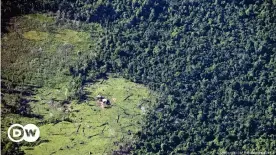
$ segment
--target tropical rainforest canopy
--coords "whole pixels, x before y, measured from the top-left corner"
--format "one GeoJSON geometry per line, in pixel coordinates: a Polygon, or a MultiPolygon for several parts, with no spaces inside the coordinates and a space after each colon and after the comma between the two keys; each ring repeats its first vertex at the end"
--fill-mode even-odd
{"type": "MultiPolygon", "coordinates": [[[[12,16],[31,13],[47,13],[56,18],[56,24],[69,23],[77,25],[83,23],[99,23],[104,29],[96,43],[99,56],[94,58],[80,52],[77,63],[67,62],[59,67],[66,67],[64,72],[55,72],[51,74],[64,74],[72,76],[75,85],[69,90],[74,92],[70,97],[82,99],[82,85],[108,73],[115,73],[134,82],[144,84],[161,95],[155,108],[147,114],[143,128],[137,135],[132,150],[134,154],[168,154],[172,153],[181,154],[201,153],[206,154],[230,151],[276,151],[276,12],[276,0],[210,0],[170,0],[72,0],[68,1],[62,0],[39,0],[35,1],[19,0],[2,0],[2,31],[4,31],[12,16]]],[[[30,83],[38,85],[36,75],[27,72],[10,74],[8,70],[2,70],[1,78],[6,79],[16,85],[20,83],[30,83]]],[[[7,82],[1,85],[7,86],[7,82]]]]}

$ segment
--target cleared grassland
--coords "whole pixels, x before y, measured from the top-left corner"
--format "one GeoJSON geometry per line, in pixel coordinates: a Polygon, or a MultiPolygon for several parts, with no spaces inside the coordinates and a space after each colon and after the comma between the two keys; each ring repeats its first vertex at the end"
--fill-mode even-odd
{"type": "MultiPolygon", "coordinates": [[[[83,88],[86,93],[86,100],[80,103],[76,100],[68,99],[71,94],[70,88],[73,84],[73,77],[67,74],[69,66],[79,63],[79,52],[95,57],[97,54],[97,48],[96,43],[102,32],[102,28],[97,24],[83,25],[82,28],[74,28],[74,26],[62,25],[56,25],[54,18],[41,14],[35,14],[33,15],[27,15],[13,19],[9,32],[2,36],[2,76],[6,86],[13,83],[23,87],[28,85],[35,87],[32,95],[23,97],[30,102],[28,104],[33,115],[39,117],[23,117],[22,115],[3,112],[1,118],[2,124],[1,128],[2,140],[7,142],[3,149],[9,149],[11,143],[7,138],[7,129],[12,124],[18,123],[23,125],[31,123],[36,124],[40,129],[41,135],[39,140],[34,143],[20,142],[20,149],[27,154],[87,154],[91,153],[96,154],[108,154],[113,150],[117,150],[119,146],[133,141],[133,137],[141,128],[142,121],[145,114],[155,102],[155,95],[142,85],[131,82],[122,78],[110,78],[106,80],[101,79],[97,82],[88,84],[83,88]],[[111,101],[112,107],[103,109],[97,106],[94,97],[99,94],[103,95],[111,101]],[[66,113],[62,103],[64,101],[68,101],[70,110],[66,113]]],[[[8,93],[3,93],[3,99],[8,106],[13,106],[20,101],[18,96],[22,97],[22,94],[8,93]]],[[[1,103],[2,111],[6,108],[1,103]]]]}
{"type": "Polygon", "coordinates": [[[117,150],[121,144],[128,142],[132,142],[134,134],[141,130],[141,126],[144,114],[140,107],[144,107],[148,111],[155,101],[155,95],[149,91],[146,87],[126,80],[122,78],[110,78],[110,79],[85,86],[85,90],[87,94],[87,100],[81,104],[74,100],[70,101],[71,111],[66,113],[61,110],[60,101],[65,99],[64,92],[62,92],[58,89],[53,89],[51,90],[42,88],[37,90],[37,94],[28,98],[35,101],[30,102],[34,114],[43,115],[43,119],[28,118],[17,115],[11,115],[2,121],[9,122],[25,124],[31,123],[38,124],[41,134],[39,141],[33,144],[29,143],[24,144],[21,148],[26,154],[79,154],[77,153],[86,154],[90,152],[94,154],[100,154],[109,153],[113,150],[117,150]],[[112,107],[103,109],[96,105],[95,97],[98,93],[111,100],[112,107]],[[50,98],[55,98],[55,106],[49,104],[50,98]]]}
{"type": "MultiPolygon", "coordinates": [[[[2,68],[2,77],[7,80],[19,84],[26,84],[39,85],[46,84],[50,85],[52,81],[56,81],[61,77],[66,80],[71,79],[63,75],[68,73],[70,66],[76,66],[80,64],[84,58],[94,58],[97,54],[97,43],[102,34],[103,30],[99,24],[84,24],[77,26],[73,22],[61,23],[63,22],[57,23],[53,17],[42,14],[34,14],[12,18],[10,27],[7,28],[9,32],[2,35],[1,54],[2,68]]],[[[63,81],[54,82],[54,83],[57,84],[63,81]]]]}

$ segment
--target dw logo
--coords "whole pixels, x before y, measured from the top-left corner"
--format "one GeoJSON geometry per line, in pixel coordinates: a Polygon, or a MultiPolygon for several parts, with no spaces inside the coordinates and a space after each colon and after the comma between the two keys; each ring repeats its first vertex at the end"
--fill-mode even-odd
{"type": "Polygon", "coordinates": [[[32,124],[28,124],[24,126],[23,126],[19,124],[14,124],[10,126],[8,130],[8,136],[11,141],[16,142],[22,142],[20,141],[24,140],[28,142],[34,142],[38,139],[40,135],[40,131],[38,127],[36,125],[32,124]]]}

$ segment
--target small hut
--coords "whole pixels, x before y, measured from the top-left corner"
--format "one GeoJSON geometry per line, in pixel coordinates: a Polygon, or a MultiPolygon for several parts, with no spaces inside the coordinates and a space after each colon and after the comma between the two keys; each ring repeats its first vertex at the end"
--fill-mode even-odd
{"type": "Polygon", "coordinates": [[[100,95],[99,95],[96,97],[97,101],[97,105],[102,107],[103,108],[107,107],[111,105],[110,101],[104,97],[100,95]]]}

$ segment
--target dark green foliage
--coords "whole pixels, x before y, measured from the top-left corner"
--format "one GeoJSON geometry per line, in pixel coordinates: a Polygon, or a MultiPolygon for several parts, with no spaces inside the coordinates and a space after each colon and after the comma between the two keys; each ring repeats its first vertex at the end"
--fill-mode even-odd
{"type": "Polygon", "coordinates": [[[136,143],[134,153],[139,154],[153,153],[168,154],[173,152],[188,154],[193,152],[206,154],[224,151],[271,151],[276,150],[275,136],[276,132],[275,108],[276,104],[276,5],[275,0],[239,1],[168,1],[162,0],[140,1],[115,1],[103,2],[95,11],[86,7],[90,1],[64,2],[59,4],[60,11],[67,12],[70,19],[76,13],[75,20],[99,22],[108,29],[100,42],[101,52],[98,60],[88,61],[89,67],[83,70],[71,68],[70,72],[75,76],[82,75],[86,77],[96,68],[100,69],[100,73],[104,75],[107,72],[116,72],[135,82],[146,84],[152,89],[160,92],[162,96],[159,101],[159,105],[156,110],[149,113],[143,128],[136,143]]]}
{"type": "Polygon", "coordinates": [[[275,123],[275,98],[273,94],[276,87],[275,80],[276,35],[275,26],[276,20],[275,3],[263,1],[230,2],[225,1],[217,2],[181,2],[147,1],[143,3],[127,3],[121,4],[125,9],[121,11],[125,17],[112,23],[108,27],[108,35],[102,42],[103,53],[102,58],[116,71],[120,70],[128,79],[146,84],[151,88],[161,92],[164,96],[160,102],[160,108],[164,109],[159,117],[154,110],[149,114],[146,124],[135,152],[144,154],[148,152],[166,154],[171,152],[184,153],[217,151],[221,150],[232,151],[250,150],[254,151],[272,151],[276,147],[274,143],[276,131],[275,123]]]}

